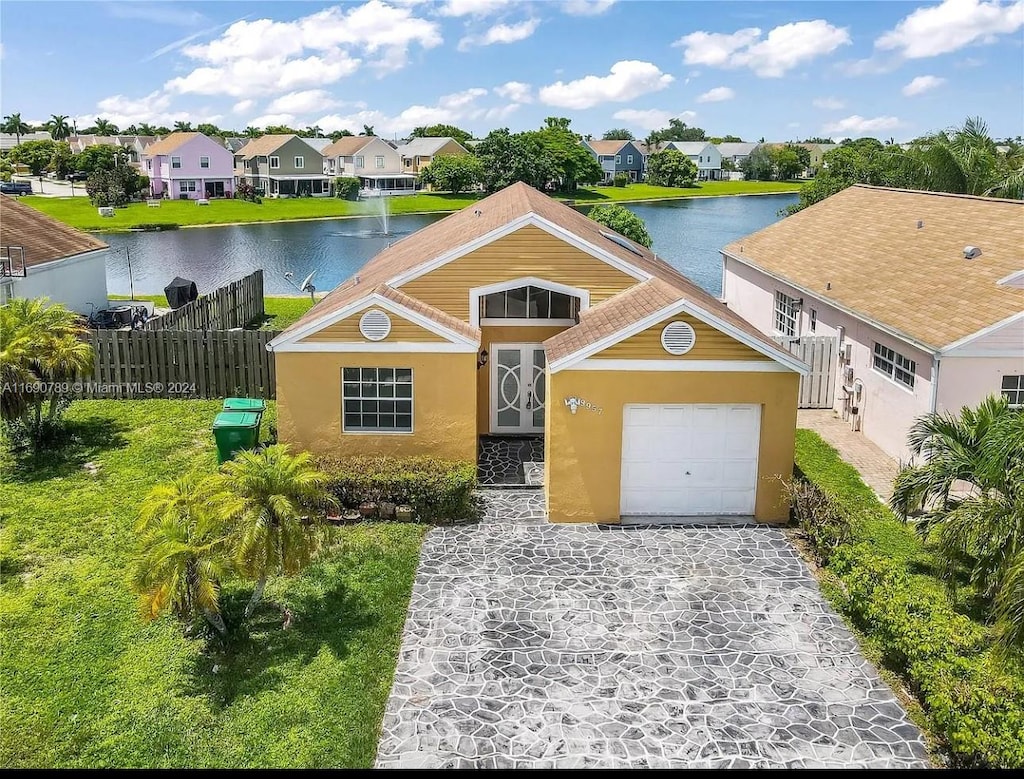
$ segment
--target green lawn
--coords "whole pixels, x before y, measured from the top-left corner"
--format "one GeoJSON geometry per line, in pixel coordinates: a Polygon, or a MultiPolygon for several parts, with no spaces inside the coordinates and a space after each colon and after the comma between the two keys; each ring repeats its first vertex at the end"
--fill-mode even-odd
{"type": "MultiPolygon", "coordinates": [[[[77,228],[85,230],[110,231],[126,230],[144,225],[207,225],[375,215],[380,205],[372,201],[355,202],[329,198],[266,199],[259,205],[239,200],[213,200],[208,207],[198,207],[191,201],[162,201],[160,208],[151,208],[144,203],[136,203],[116,210],[114,217],[100,218],[96,209],[85,197],[65,198],[29,196],[21,199],[24,203],[77,228]]],[[[796,191],[801,184],[786,182],[708,182],[699,186],[682,189],[633,184],[628,187],[597,187],[580,189],[571,198],[581,203],[622,202],[692,197],[796,191]]],[[[480,198],[475,195],[452,195],[441,192],[389,198],[391,213],[445,212],[459,210],[480,198]]]]}
{"type": "MultiPolygon", "coordinates": [[[[3,615],[3,651],[0,661],[0,764],[7,766],[170,767],[371,766],[383,708],[389,690],[423,530],[414,524],[364,525],[345,528],[321,561],[297,579],[272,582],[269,599],[247,631],[239,631],[228,648],[213,650],[169,618],[143,624],[128,583],[138,502],[150,487],[191,469],[210,471],[216,466],[209,429],[219,401],[77,401],[68,412],[75,438],[73,446],[37,461],[16,461],[1,451],[0,611],[3,615]],[[295,615],[291,629],[283,630],[279,603],[288,606],[295,615]],[[87,460],[101,464],[99,475],[91,476],[81,467],[87,460]]],[[[224,589],[227,621],[236,621],[250,588],[232,583],[224,589]]]]}
{"type": "MultiPolygon", "coordinates": [[[[283,330],[296,321],[312,306],[312,301],[306,296],[297,296],[265,297],[264,301],[266,318],[261,322],[252,323],[251,327],[270,330],[283,330]]],[[[138,294],[135,299],[151,301],[160,306],[167,307],[167,302],[164,295],[144,295],[138,294]]],[[[111,295],[110,299],[128,299],[128,295],[111,295]]]]}

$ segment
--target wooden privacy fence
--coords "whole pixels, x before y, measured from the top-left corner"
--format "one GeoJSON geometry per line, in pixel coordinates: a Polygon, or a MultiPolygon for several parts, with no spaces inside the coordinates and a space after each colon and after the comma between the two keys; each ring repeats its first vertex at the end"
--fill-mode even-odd
{"type": "Polygon", "coordinates": [[[810,366],[811,372],[801,377],[798,404],[799,408],[832,408],[834,403],[838,356],[837,338],[828,336],[809,336],[794,339],[784,338],[775,339],[791,353],[810,366]]]}
{"type": "Polygon", "coordinates": [[[129,330],[99,330],[90,333],[95,357],[93,375],[83,378],[73,394],[85,398],[201,398],[208,399],[235,396],[273,398],[275,394],[275,376],[273,356],[265,347],[279,333],[274,331],[250,330],[221,331],[129,330]]]}
{"type": "Polygon", "coordinates": [[[182,307],[161,316],[150,319],[145,324],[146,330],[225,330],[242,327],[265,315],[263,270],[259,269],[237,281],[232,282],[198,298],[182,307]]]}

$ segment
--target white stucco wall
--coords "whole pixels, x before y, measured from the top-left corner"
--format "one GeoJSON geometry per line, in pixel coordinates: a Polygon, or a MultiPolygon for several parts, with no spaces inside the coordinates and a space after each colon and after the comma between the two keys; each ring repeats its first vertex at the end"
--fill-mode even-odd
{"type": "Polygon", "coordinates": [[[1000,395],[1003,375],[1024,375],[1024,316],[1019,316],[1000,327],[950,350],[942,359],[939,374],[938,408],[955,412],[966,405],[972,406],[991,394],[1000,395]]]}
{"type": "MultiPolygon", "coordinates": [[[[774,294],[776,290],[804,301],[800,316],[798,336],[814,335],[835,336],[843,329],[843,342],[851,345],[851,365],[854,379],[860,379],[864,386],[859,404],[862,433],[892,457],[904,461],[909,460],[910,453],[906,446],[906,433],[914,419],[931,409],[933,358],[931,353],[915,347],[826,303],[732,259],[724,257],[723,300],[735,311],[768,335],[774,336],[774,294]],[[873,368],[874,346],[877,342],[916,362],[914,389],[909,389],[873,368]],[[816,330],[812,333],[809,324],[812,308],[817,314],[816,330]]],[[[845,395],[840,387],[843,378],[841,368],[837,372],[836,409],[841,411],[845,395]]]]}
{"type": "Polygon", "coordinates": [[[48,297],[52,302],[61,303],[75,311],[87,315],[95,308],[100,309],[107,306],[106,262],[106,249],[28,268],[26,277],[13,279],[12,296],[29,298],[48,297]]]}

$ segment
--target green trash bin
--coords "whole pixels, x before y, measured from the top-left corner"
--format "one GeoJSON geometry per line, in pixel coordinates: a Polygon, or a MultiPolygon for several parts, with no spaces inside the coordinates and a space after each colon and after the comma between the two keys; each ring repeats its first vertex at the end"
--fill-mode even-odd
{"type": "Polygon", "coordinates": [[[245,398],[226,398],[223,404],[223,411],[247,411],[262,414],[266,409],[266,403],[263,399],[245,398]]]}
{"type": "Polygon", "coordinates": [[[213,432],[217,447],[218,457],[218,464],[233,458],[234,454],[243,449],[253,449],[258,444],[261,415],[253,412],[222,412],[216,416],[213,425],[213,432]]]}

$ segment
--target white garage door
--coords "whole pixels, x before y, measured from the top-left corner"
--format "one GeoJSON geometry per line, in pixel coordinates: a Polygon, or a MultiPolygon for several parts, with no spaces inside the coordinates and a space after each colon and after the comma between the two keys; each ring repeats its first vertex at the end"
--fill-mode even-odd
{"type": "Polygon", "coordinates": [[[761,408],[757,405],[711,404],[654,405],[626,405],[624,412],[621,481],[621,515],[753,515],[755,502],[761,408]]]}

